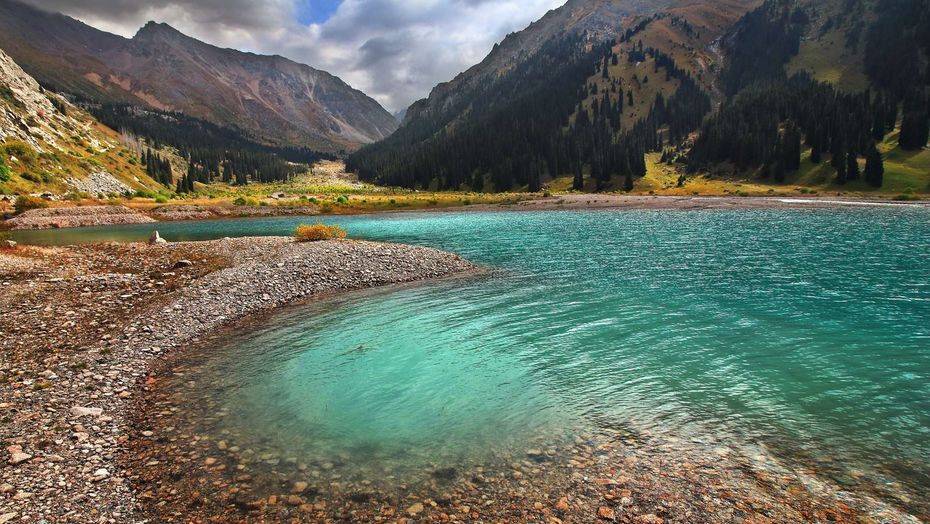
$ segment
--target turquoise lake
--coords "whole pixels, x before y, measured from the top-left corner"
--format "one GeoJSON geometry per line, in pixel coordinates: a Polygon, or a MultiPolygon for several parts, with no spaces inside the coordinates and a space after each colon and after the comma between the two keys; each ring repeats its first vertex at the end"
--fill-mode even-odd
{"type": "MultiPolygon", "coordinates": [[[[326,218],[347,228],[351,237],[424,245],[452,251],[495,269],[490,275],[359,294],[286,310],[258,327],[229,337],[207,362],[200,379],[229,414],[222,431],[263,433],[278,445],[321,456],[341,456],[368,463],[453,464],[575,433],[584,428],[617,427],[760,446],[799,464],[812,464],[841,483],[863,482],[900,489],[920,498],[930,487],[930,212],[920,209],[831,210],[426,213],[326,218]]],[[[290,233],[300,218],[156,224],[168,240],[290,233]]],[[[155,225],[16,234],[18,239],[37,243],[145,238],[155,225]]]]}

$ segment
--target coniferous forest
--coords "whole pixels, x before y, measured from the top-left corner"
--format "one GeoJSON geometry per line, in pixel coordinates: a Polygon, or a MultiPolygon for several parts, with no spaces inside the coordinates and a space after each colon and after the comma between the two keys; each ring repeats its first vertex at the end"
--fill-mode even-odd
{"type": "Polygon", "coordinates": [[[881,187],[883,170],[881,155],[876,146],[898,124],[900,111],[900,148],[914,151],[927,145],[930,126],[928,99],[930,91],[930,71],[924,59],[930,55],[930,1],[880,0],[876,12],[880,15],[865,34],[866,71],[874,88],[850,95],[800,74],[787,79],[783,67],[769,67],[773,62],[784,64],[797,51],[802,30],[810,17],[790,2],[775,0],[766,3],[742,20],[730,42],[729,61],[722,77],[728,91],[735,94],[725,102],[719,112],[705,121],[690,153],[690,169],[701,169],[720,162],[730,162],[743,169],[761,168],[761,176],[784,180],[785,174],[800,168],[800,136],[811,149],[811,162],[829,161],[836,173],[835,182],[841,185],[861,177],[874,187],[881,187]],[[769,60],[756,60],[757,53],[769,53],[769,60]],[[860,172],[860,158],[866,161],[864,173],[860,172]]]}
{"type": "MultiPolygon", "coordinates": [[[[387,139],[364,148],[347,159],[347,167],[369,181],[415,188],[537,191],[546,177],[572,175],[575,189],[584,187],[586,174],[599,190],[620,177],[625,188],[632,188],[634,179],[645,174],[644,153],[672,147],[683,151],[690,172],[725,163],[780,183],[800,168],[802,152],[809,148],[813,163],[828,162],[835,170],[837,184],[860,179],[881,188],[883,167],[877,144],[899,126],[901,149],[914,150],[926,146],[930,128],[930,0],[876,0],[873,20],[855,26],[845,34],[847,48],[862,48],[871,89],[849,93],[800,73],[789,78],[784,67],[798,52],[818,5],[790,0],[768,0],[740,20],[721,41],[726,60],[719,79],[723,98],[719,111],[712,112],[711,97],[668,56],[639,42],[621,57],[613,54],[614,40],[593,46],[581,36],[565,37],[546,44],[541,51],[468,98],[460,97],[452,108],[425,111],[387,139]],[[648,115],[626,129],[620,124],[625,105],[630,105],[634,94],[613,82],[608,92],[588,83],[589,78],[600,73],[608,80],[607,67],[623,59],[636,64],[649,58],[655,59],[655,74],[675,79],[679,89],[667,99],[659,93],[648,115]],[[448,122],[467,108],[468,117],[448,122]],[[595,100],[589,107],[581,104],[589,96],[595,100]]],[[[652,19],[624,31],[620,42],[633,42],[652,19]]]]}
{"type": "Polygon", "coordinates": [[[192,192],[195,182],[207,183],[218,181],[241,185],[251,182],[282,182],[307,169],[305,165],[330,156],[321,154],[305,148],[268,146],[252,141],[236,130],[220,126],[178,113],[160,112],[127,105],[105,104],[86,104],[86,108],[105,125],[146,139],[150,147],[143,152],[142,159],[148,174],[157,181],[180,192],[192,192]],[[163,146],[171,146],[188,162],[190,168],[174,183],[173,170],[168,159],[153,152],[163,146]]]}
{"type": "Polygon", "coordinates": [[[624,60],[642,62],[647,56],[655,59],[655,73],[680,82],[679,90],[667,100],[659,94],[648,116],[626,130],[621,126],[621,116],[633,95],[610,97],[615,87],[599,94],[596,86],[587,84],[587,79],[621,60],[612,50],[616,42],[610,41],[586,50],[582,36],[572,36],[546,44],[540,52],[474,98],[459,103],[469,104],[474,117],[456,125],[454,132],[430,133],[442,124],[441,117],[428,117],[403,128],[384,141],[366,147],[347,159],[347,167],[366,179],[407,187],[470,188],[474,190],[539,190],[542,178],[572,173],[579,187],[583,171],[588,171],[599,187],[614,177],[622,177],[627,185],[646,172],[644,153],[658,149],[667,140],[678,141],[697,127],[711,108],[710,98],[670,57],[640,44],[624,60]],[[581,106],[590,93],[595,100],[590,108],[581,106]]]}

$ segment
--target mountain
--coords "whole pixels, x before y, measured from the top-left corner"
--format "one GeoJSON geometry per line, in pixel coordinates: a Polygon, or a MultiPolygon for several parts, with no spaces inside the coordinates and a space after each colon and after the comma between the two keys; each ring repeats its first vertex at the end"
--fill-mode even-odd
{"type": "Polygon", "coordinates": [[[4,52],[0,50],[0,194],[59,193],[83,193],[93,195],[122,194],[129,192],[155,190],[158,185],[135,160],[137,155],[125,147],[117,134],[59,96],[44,90],[4,52]]]}
{"type": "Polygon", "coordinates": [[[0,46],[43,85],[51,89],[102,103],[125,103],[166,111],[176,111],[223,126],[240,129],[253,140],[271,145],[308,147],[327,152],[351,151],[361,145],[385,138],[398,127],[395,118],[371,98],[330,74],[279,56],[265,56],[212,46],[187,36],[165,24],[149,23],[130,39],[103,32],[66,16],[43,11],[12,0],[0,0],[0,46]]]}
{"type": "MultiPolygon", "coordinates": [[[[722,60],[717,40],[743,15],[760,3],[754,0],[571,0],[519,32],[509,35],[481,62],[450,81],[436,86],[427,98],[412,104],[400,129],[385,141],[365,148],[349,158],[349,166],[365,178],[404,185],[506,189],[539,186],[537,180],[579,170],[583,163],[585,171],[619,169],[628,162],[641,163],[632,155],[616,151],[607,154],[603,136],[594,136],[591,130],[573,126],[584,108],[591,118],[607,103],[615,114],[613,132],[627,131],[651,114],[658,120],[649,125],[668,126],[673,117],[676,134],[691,131],[710,108],[711,98],[720,99],[715,77],[722,60]],[[681,104],[690,99],[688,114],[666,112],[665,103],[681,104]],[[588,160],[597,149],[604,158],[592,166],[588,160]],[[657,100],[664,106],[653,112],[657,100]]],[[[650,146],[638,139],[627,144],[638,150],[650,146]]]]}
{"type": "Polygon", "coordinates": [[[554,178],[570,177],[575,190],[632,189],[647,173],[646,154],[653,152],[680,171],[679,187],[693,174],[752,176],[784,184],[794,181],[823,187],[844,186],[862,191],[884,187],[884,161],[892,160],[894,187],[930,191],[921,169],[926,147],[930,113],[930,0],[571,0],[522,31],[508,36],[481,62],[450,81],[436,86],[427,98],[412,104],[400,129],[381,142],[363,148],[348,158],[347,165],[364,179],[415,187],[537,191],[554,178]]]}

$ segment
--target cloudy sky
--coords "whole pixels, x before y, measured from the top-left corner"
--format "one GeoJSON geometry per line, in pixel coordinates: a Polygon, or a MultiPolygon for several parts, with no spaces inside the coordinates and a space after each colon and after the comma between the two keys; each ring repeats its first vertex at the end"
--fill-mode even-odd
{"type": "Polygon", "coordinates": [[[393,112],[426,95],[435,84],[447,80],[482,59],[497,41],[510,32],[522,29],[549,10],[563,4],[564,0],[162,0],[25,0],[43,9],[62,12],[101,29],[130,37],[148,20],[168,23],[185,33],[212,44],[261,53],[281,55],[333,73],[372,96],[393,112]]]}

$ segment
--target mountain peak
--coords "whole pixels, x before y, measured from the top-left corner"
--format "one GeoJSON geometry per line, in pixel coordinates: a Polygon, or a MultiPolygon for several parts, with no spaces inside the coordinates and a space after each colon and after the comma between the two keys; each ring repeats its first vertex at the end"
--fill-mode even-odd
{"type": "Polygon", "coordinates": [[[185,35],[170,25],[162,22],[149,21],[141,28],[139,30],[133,38],[134,40],[141,39],[148,39],[160,37],[171,37],[173,38],[186,36],[185,35]]]}

